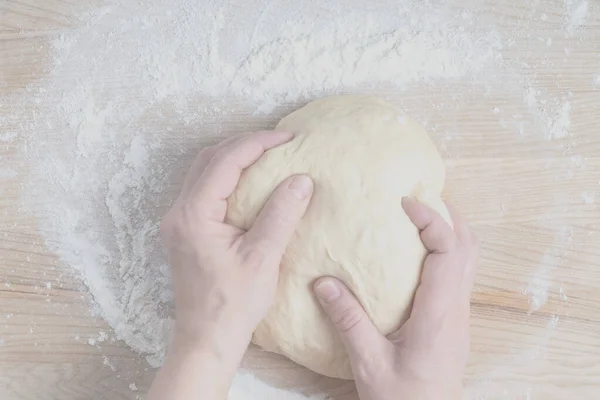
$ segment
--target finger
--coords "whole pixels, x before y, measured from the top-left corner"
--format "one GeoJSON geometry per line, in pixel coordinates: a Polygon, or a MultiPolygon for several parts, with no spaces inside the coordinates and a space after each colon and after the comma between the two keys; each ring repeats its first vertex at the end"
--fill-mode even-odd
{"type": "MultiPolygon", "coordinates": [[[[476,246],[472,240],[472,234],[465,219],[459,215],[452,206],[448,204],[448,209],[453,220],[455,243],[451,252],[435,252],[427,256],[424,265],[420,283],[415,294],[411,318],[421,322],[423,327],[430,329],[440,323],[450,314],[458,310],[462,310],[468,314],[468,306],[473,278],[469,275],[473,273],[476,255],[476,246]]],[[[416,225],[423,222],[423,219],[416,222],[416,225]]]]}
{"type": "Polygon", "coordinates": [[[413,304],[413,309],[426,309],[425,314],[434,317],[442,314],[445,309],[453,304],[457,293],[462,283],[464,274],[463,270],[457,270],[453,264],[452,256],[442,253],[431,253],[425,260],[419,285],[417,288],[413,304]]]}
{"type": "Polygon", "coordinates": [[[203,205],[209,217],[220,221],[224,219],[226,211],[226,200],[234,192],[244,169],[256,162],[265,152],[292,139],[294,134],[286,132],[257,132],[239,138],[216,152],[206,167],[204,171],[192,190],[192,194],[197,196],[197,201],[203,205]]]}
{"type": "Polygon", "coordinates": [[[243,237],[243,245],[253,248],[265,248],[275,253],[278,258],[282,257],[288,244],[308,206],[313,192],[313,182],[307,175],[296,175],[284,180],[275,190],[257,217],[252,227],[243,237]]]}
{"type": "Polygon", "coordinates": [[[415,316],[421,320],[433,324],[444,319],[444,316],[463,303],[465,299],[469,299],[472,286],[467,272],[471,261],[466,249],[461,243],[452,253],[430,253],[425,260],[419,285],[416,291],[411,314],[411,318],[415,316]]]}
{"type": "Polygon", "coordinates": [[[426,205],[408,197],[402,198],[402,206],[412,223],[419,229],[421,238],[424,245],[430,252],[445,253],[450,251],[456,247],[456,236],[453,230],[441,216],[441,215],[426,205]]]}
{"type": "Polygon", "coordinates": [[[356,365],[378,356],[378,350],[382,348],[387,341],[374,325],[361,305],[348,288],[338,279],[330,277],[324,277],[317,280],[314,285],[314,290],[324,311],[340,336],[345,346],[352,364],[356,365]]]}
{"type": "Polygon", "coordinates": [[[189,171],[186,176],[182,187],[181,196],[188,195],[202,174],[204,170],[216,153],[218,151],[244,136],[247,136],[251,133],[246,132],[241,134],[236,134],[223,140],[215,145],[208,146],[200,150],[198,154],[190,167],[189,171]]]}
{"type": "Polygon", "coordinates": [[[200,150],[200,151],[194,160],[190,168],[185,177],[182,187],[180,195],[182,198],[188,195],[200,177],[205,167],[213,156],[216,151],[215,146],[209,146],[200,150]]]}

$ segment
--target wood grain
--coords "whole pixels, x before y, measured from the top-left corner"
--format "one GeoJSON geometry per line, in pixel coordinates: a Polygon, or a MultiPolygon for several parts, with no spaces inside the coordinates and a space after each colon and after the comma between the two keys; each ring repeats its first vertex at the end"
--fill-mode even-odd
{"type": "MultiPolygon", "coordinates": [[[[448,162],[447,196],[469,217],[481,241],[482,257],[472,304],[472,352],[465,381],[465,399],[594,399],[600,392],[600,211],[596,202],[586,202],[584,193],[600,194],[600,89],[591,85],[593,75],[600,72],[600,3],[591,1],[595,11],[581,37],[567,37],[562,26],[564,2],[547,0],[535,3],[505,0],[468,1],[456,0],[448,2],[458,15],[468,6],[477,17],[515,33],[513,44],[502,52],[506,61],[526,63],[535,74],[535,85],[551,96],[568,98],[572,106],[570,138],[549,142],[538,135],[515,136],[511,126],[498,126],[498,117],[491,118],[496,109],[507,118],[525,111],[511,92],[489,98],[479,89],[460,94],[457,104],[436,103],[437,127],[431,133],[448,162]],[[548,300],[536,305],[526,291],[536,275],[548,281],[548,300]],[[441,117],[449,107],[458,108],[459,122],[441,117]],[[565,237],[557,237],[557,227],[566,227],[565,237]],[[450,140],[440,132],[459,131],[450,140]]],[[[22,153],[23,140],[0,145],[0,165],[12,171],[10,176],[2,176],[0,208],[0,399],[142,399],[156,371],[115,337],[110,327],[97,315],[81,278],[60,262],[41,239],[36,221],[20,211],[21,184],[27,177],[30,161],[22,153]]],[[[63,30],[81,24],[78,13],[101,2],[66,0],[0,0],[0,103],[43,77],[49,65],[50,42],[63,30]]],[[[320,377],[284,359],[252,347],[243,365],[274,385],[311,393],[326,391],[337,400],[356,399],[353,383],[320,377]]],[[[271,127],[288,109],[261,118],[240,113],[224,124],[231,132],[271,127]]],[[[436,93],[407,92],[396,99],[407,108],[427,109],[435,98],[436,93]]],[[[167,150],[189,144],[192,149],[202,145],[192,136],[164,142],[167,150]]],[[[61,146],[60,141],[52,141],[52,132],[43,132],[50,140],[48,146],[61,146]]],[[[173,194],[180,183],[180,176],[173,181],[173,194]]],[[[0,119],[8,117],[0,106],[0,119]]],[[[391,90],[380,94],[394,96],[391,90]]]]}

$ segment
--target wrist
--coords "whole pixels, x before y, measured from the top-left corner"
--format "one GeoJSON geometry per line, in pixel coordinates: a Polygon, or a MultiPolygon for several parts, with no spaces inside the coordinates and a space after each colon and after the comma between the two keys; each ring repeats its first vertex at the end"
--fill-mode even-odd
{"type": "MultiPolygon", "coordinates": [[[[200,393],[203,400],[221,400],[227,398],[228,392],[235,373],[223,363],[211,352],[200,348],[187,346],[174,341],[169,351],[166,361],[159,374],[164,382],[162,390],[166,392],[175,391],[181,391],[181,393],[200,393]]],[[[164,398],[164,393],[151,398],[164,398]]]]}
{"type": "Polygon", "coordinates": [[[227,373],[233,377],[239,366],[251,339],[251,334],[245,335],[238,334],[234,335],[225,333],[219,334],[211,334],[195,335],[177,328],[169,352],[169,356],[173,355],[179,358],[184,357],[188,357],[208,363],[221,373],[227,373]]]}

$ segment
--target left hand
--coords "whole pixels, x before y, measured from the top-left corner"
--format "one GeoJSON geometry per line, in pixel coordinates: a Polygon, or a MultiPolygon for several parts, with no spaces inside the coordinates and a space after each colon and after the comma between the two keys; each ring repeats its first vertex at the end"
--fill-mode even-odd
{"type": "Polygon", "coordinates": [[[203,149],[194,162],[185,180],[181,194],[162,222],[161,230],[168,250],[175,296],[176,316],[174,345],[210,353],[235,371],[258,324],[266,315],[274,300],[281,260],[287,245],[309,204],[313,190],[312,180],[304,175],[292,176],[282,182],[268,200],[251,229],[246,232],[225,222],[228,198],[235,190],[243,170],[258,160],[266,151],[292,139],[294,134],[282,132],[257,132],[235,136],[215,146],[203,149]]]}

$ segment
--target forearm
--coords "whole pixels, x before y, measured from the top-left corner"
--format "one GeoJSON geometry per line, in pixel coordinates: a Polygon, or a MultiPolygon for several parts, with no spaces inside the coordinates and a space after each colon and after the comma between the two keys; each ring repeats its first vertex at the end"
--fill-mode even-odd
{"type": "Polygon", "coordinates": [[[148,400],[162,400],[166,399],[175,400],[201,399],[206,400],[225,400],[231,383],[234,377],[243,353],[238,355],[227,355],[221,354],[210,346],[194,346],[175,340],[165,363],[158,373],[149,393],[148,400]]]}

